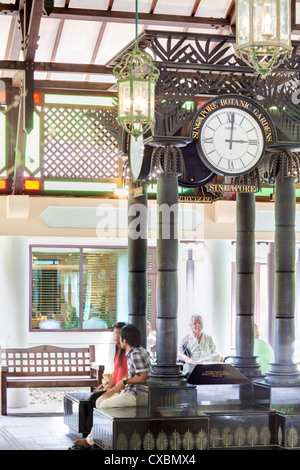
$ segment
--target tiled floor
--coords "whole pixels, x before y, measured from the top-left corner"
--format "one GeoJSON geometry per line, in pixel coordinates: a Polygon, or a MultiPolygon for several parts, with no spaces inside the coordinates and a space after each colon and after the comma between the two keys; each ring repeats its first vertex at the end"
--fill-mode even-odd
{"type": "Polygon", "coordinates": [[[74,440],[83,436],[76,434],[65,425],[63,421],[63,405],[59,403],[48,405],[34,405],[20,409],[8,409],[8,416],[0,416],[0,450],[66,450],[73,445],[74,440]]]}

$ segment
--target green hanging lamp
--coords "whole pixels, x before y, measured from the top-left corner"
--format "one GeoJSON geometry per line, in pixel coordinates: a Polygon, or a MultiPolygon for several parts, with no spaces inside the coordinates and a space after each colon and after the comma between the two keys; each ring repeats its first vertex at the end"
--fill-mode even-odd
{"type": "Polygon", "coordinates": [[[121,62],[114,67],[113,72],[117,79],[118,91],[118,120],[121,126],[130,134],[137,138],[141,135],[146,133],[155,123],[155,87],[159,74],[158,68],[154,66],[151,56],[147,53],[139,50],[137,38],[138,34],[138,0],[136,0],[136,33],[135,46],[133,50],[122,57],[121,62]]]}
{"type": "Polygon", "coordinates": [[[263,75],[267,74],[279,66],[287,57],[292,52],[291,37],[291,0],[236,0],[236,16],[237,20],[236,47],[236,53],[245,63],[263,75]]]}

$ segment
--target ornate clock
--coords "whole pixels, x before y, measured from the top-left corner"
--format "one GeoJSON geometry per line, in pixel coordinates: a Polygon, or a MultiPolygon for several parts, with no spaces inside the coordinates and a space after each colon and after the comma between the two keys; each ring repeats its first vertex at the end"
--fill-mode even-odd
{"type": "Polygon", "coordinates": [[[197,116],[193,123],[193,135],[199,155],[204,164],[212,171],[218,174],[228,176],[239,176],[250,172],[259,164],[265,153],[267,141],[269,142],[273,141],[273,137],[272,128],[264,112],[257,104],[247,98],[235,95],[226,95],[207,102],[197,113],[197,116]]]}

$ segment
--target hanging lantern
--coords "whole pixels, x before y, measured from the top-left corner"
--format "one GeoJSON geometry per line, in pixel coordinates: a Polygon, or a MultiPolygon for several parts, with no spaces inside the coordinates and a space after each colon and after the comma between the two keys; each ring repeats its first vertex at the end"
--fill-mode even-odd
{"type": "Polygon", "coordinates": [[[138,0],[135,0],[135,46],[132,52],[125,54],[122,58],[121,62],[114,67],[113,74],[117,77],[118,91],[118,121],[127,132],[137,138],[148,131],[153,125],[155,121],[155,86],[159,75],[159,71],[153,64],[151,56],[148,53],[140,51],[138,45],[138,0]]]}
{"type": "Polygon", "coordinates": [[[153,65],[151,57],[148,53],[140,51],[136,42],[133,51],[128,53],[123,56],[121,62],[114,68],[113,73],[117,77],[118,91],[118,121],[127,132],[137,138],[138,136],[147,132],[155,122],[155,87],[159,74],[159,70],[153,65]]]}
{"type": "Polygon", "coordinates": [[[237,13],[236,53],[245,63],[259,72],[264,75],[276,68],[285,60],[292,50],[291,39],[291,0],[236,0],[237,13]]]}

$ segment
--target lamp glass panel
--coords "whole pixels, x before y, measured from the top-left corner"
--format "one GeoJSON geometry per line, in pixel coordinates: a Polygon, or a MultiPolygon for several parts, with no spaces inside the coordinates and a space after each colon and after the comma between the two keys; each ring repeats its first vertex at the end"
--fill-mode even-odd
{"type": "Polygon", "coordinates": [[[277,26],[277,15],[276,0],[255,0],[253,7],[253,38],[254,42],[262,42],[264,43],[276,40],[277,26]]]}
{"type": "Polygon", "coordinates": [[[133,84],[133,116],[141,118],[148,118],[149,101],[148,100],[148,86],[149,82],[146,80],[134,80],[132,86],[133,84]]]}
{"type": "Polygon", "coordinates": [[[290,0],[281,0],[280,3],[280,41],[284,44],[289,45],[290,43],[291,28],[290,21],[290,0]]]}
{"type": "Polygon", "coordinates": [[[238,4],[238,19],[237,17],[238,25],[238,30],[237,41],[239,45],[241,45],[249,43],[250,39],[250,7],[249,0],[240,0],[238,4]]]}
{"type": "Polygon", "coordinates": [[[119,117],[122,118],[128,117],[131,113],[131,101],[130,84],[131,84],[130,80],[126,80],[124,81],[120,81],[118,85],[118,99],[119,113],[119,117]]]}
{"type": "Polygon", "coordinates": [[[262,2],[263,1],[259,0],[254,2],[253,7],[253,42],[257,42],[261,41],[262,37],[261,35],[262,27],[262,2]]]}
{"type": "Polygon", "coordinates": [[[278,22],[277,13],[277,4],[276,0],[263,0],[262,11],[262,40],[276,40],[277,32],[277,20],[278,22]]]}

